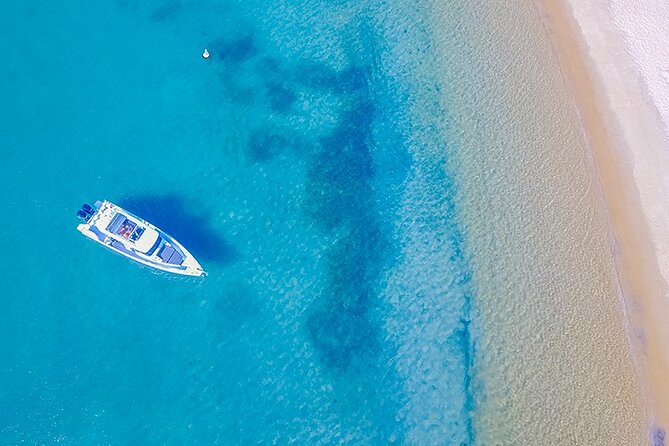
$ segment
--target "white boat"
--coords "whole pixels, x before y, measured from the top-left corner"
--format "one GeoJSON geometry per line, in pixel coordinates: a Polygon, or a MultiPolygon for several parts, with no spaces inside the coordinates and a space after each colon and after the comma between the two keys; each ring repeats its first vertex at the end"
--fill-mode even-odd
{"type": "Polygon", "coordinates": [[[76,227],[80,232],[92,240],[124,256],[150,267],[176,274],[191,276],[205,276],[206,273],[198,262],[179,242],[163,231],[148,222],[105,200],[101,202],[97,201],[93,207],[85,203],[77,213],[78,218],[83,222],[76,227]]]}

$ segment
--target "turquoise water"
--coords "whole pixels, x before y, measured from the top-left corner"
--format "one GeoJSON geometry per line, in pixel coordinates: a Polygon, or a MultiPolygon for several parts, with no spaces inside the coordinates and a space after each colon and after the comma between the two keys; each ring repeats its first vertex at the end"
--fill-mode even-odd
{"type": "Polygon", "coordinates": [[[437,96],[442,86],[420,70],[430,73],[435,55],[423,20],[428,10],[413,2],[351,1],[118,1],[91,5],[87,2],[4,1],[0,7],[0,156],[3,262],[0,324],[0,436],[3,444],[387,444],[472,444],[475,439],[472,415],[475,397],[471,360],[475,337],[470,326],[472,287],[454,196],[457,185],[445,166],[458,141],[436,125],[446,113],[436,100],[417,115],[410,106],[418,88],[431,88],[437,96]],[[209,274],[205,280],[173,277],[149,270],[88,241],[75,230],[78,206],[101,198],[114,201],[171,233],[195,254],[209,274]],[[199,57],[205,46],[213,54],[209,61],[199,57]]]}

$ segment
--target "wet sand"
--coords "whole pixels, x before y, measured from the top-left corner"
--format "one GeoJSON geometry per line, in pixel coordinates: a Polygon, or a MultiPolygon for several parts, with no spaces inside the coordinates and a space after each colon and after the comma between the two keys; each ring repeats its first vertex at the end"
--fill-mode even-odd
{"type": "Polygon", "coordinates": [[[536,1],[548,31],[566,83],[577,106],[594,162],[613,231],[616,264],[629,324],[628,336],[640,374],[649,418],[653,426],[652,436],[658,438],[669,424],[669,386],[665,385],[669,372],[669,302],[660,253],[667,242],[666,223],[662,217],[669,205],[659,187],[659,174],[666,163],[666,157],[660,150],[663,144],[661,125],[656,115],[644,97],[643,85],[635,78],[631,62],[626,59],[623,37],[618,33],[613,22],[603,15],[605,11],[603,6],[581,4],[577,1],[536,1]]]}

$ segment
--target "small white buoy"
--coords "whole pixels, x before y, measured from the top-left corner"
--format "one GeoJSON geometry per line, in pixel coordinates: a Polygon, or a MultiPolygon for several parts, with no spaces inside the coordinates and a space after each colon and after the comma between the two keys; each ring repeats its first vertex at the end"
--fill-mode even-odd
{"type": "Polygon", "coordinates": [[[206,48],[205,48],[202,54],[202,57],[205,59],[209,59],[210,55],[210,54],[206,48]]]}

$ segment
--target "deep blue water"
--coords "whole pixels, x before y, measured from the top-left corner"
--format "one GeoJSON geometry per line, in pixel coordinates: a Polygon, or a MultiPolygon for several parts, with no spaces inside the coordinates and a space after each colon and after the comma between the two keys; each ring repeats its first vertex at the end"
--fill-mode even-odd
{"type": "Polygon", "coordinates": [[[0,126],[1,244],[5,255],[0,279],[3,310],[0,314],[0,444],[19,444],[470,444],[474,442],[471,355],[474,343],[470,325],[470,277],[454,198],[456,185],[445,166],[457,143],[435,125],[447,111],[434,101],[418,116],[411,101],[425,85],[413,77],[426,64],[425,77],[437,95],[439,82],[429,76],[433,48],[423,19],[430,9],[411,1],[135,1],[50,3],[12,0],[0,4],[0,126]],[[108,198],[158,225],[181,241],[210,273],[206,279],[187,279],[158,274],[90,243],[74,229],[79,205],[108,198]],[[207,62],[199,56],[206,46],[213,56],[207,62]]]}

